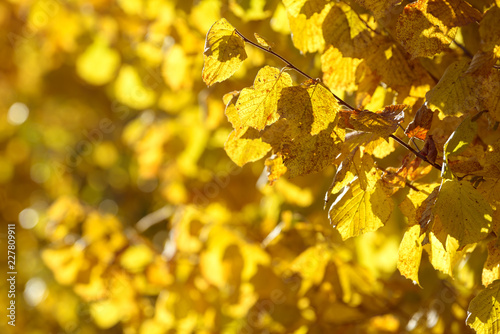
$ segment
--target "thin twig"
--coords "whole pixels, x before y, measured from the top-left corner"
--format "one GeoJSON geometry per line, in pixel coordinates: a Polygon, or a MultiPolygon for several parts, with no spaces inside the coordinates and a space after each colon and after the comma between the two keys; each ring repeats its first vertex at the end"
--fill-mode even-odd
{"type": "MultiPolygon", "coordinates": [[[[311,80],[316,80],[298,68],[290,62],[269,48],[266,48],[250,40],[243,35],[236,29],[235,28],[235,33],[239,36],[246,42],[259,49],[265,52],[269,53],[278,58],[286,64],[286,66],[294,70],[299,73],[303,76],[311,80]]],[[[342,99],[332,92],[331,92],[334,97],[339,103],[348,108],[351,110],[355,110],[355,108],[351,106],[346,102],[342,100],[342,99]]]]}
{"type": "Polygon", "coordinates": [[[442,170],[442,166],[436,163],[434,163],[428,160],[427,157],[426,157],[419,152],[414,149],[402,140],[396,136],[392,134],[388,136],[392,138],[395,140],[401,145],[410,151],[418,157],[431,165],[440,171],[442,170]]]}

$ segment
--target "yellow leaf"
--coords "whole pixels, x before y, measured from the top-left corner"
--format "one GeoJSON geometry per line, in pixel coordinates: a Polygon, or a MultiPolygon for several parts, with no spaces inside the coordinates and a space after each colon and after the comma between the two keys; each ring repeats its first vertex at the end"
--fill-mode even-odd
{"type": "Polygon", "coordinates": [[[432,111],[439,110],[438,116],[441,120],[447,116],[453,116],[458,117],[475,107],[476,101],[476,97],[474,91],[476,84],[471,76],[464,74],[468,68],[470,61],[466,59],[450,64],[436,86],[431,89],[426,95],[428,106],[432,111]]]}
{"type": "Polygon", "coordinates": [[[325,41],[323,37],[323,21],[332,7],[331,4],[321,0],[309,2],[305,1],[295,1],[284,1],[285,7],[289,13],[288,18],[294,46],[303,52],[311,52],[322,51],[325,46],[325,41]]]}
{"type": "Polygon", "coordinates": [[[281,95],[278,105],[278,112],[282,119],[287,119],[288,128],[286,132],[287,136],[294,138],[298,136],[307,134],[316,135],[327,128],[336,118],[341,107],[330,91],[323,85],[313,80],[309,80],[299,86],[288,87],[283,89],[281,95]]]}
{"type": "Polygon", "coordinates": [[[367,27],[367,23],[361,19],[358,13],[348,5],[342,2],[336,2],[324,20],[323,27],[323,32],[326,45],[331,45],[340,51],[344,57],[359,58],[364,58],[371,53],[372,39],[373,32],[367,27]]]}
{"type": "Polygon", "coordinates": [[[281,144],[280,153],[282,154],[284,163],[290,173],[291,178],[296,176],[309,174],[321,171],[328,166],[332,164],[337,156],[341,151],[342,140],[343,134],[339,135],[334,128],[332,123],[330,126],[316,135],[305,135],[295,138],[284,137],[281,144]]]}
{"type": "Polygon", "coordinates": [[[277,180],[283,175],[286,173],[287,169],[283,162],[283,157],[280,155],[276,155],[272,157],[267,159],[266,160],[265,164],[268,174],[268,179],[271,184],[272,184],[277,180]]]}
{"type": "Polygon", "coordinates": [[[382,110],[375,113],[367,110],[363,110],[361,111],[355,110],[351,113],[349,121],[355,130],[372,133],[374,133],[383,138],[387,138],[391,134],[395,132],[398,127],[398,124],[404,120],[404,111],[409,107],[406,105],[390,105],[392,106],[387,106],[382,110]]]}
{"type": "Polygon", "coordinates": [[[429,1],[427,11],[432,15],[437,18],[445,25],[449,27],[464,26],[470,23],[481,21],[482,17],[481,13],[470,4],[468,2],[461,0],[445,0],[443,1],[429,1]]]}
{"type": "Polygon", "coordinates": [[[383,17],[393,9],[397,4],[401,3],[401,0],[390,0],[386,1],[382,0],[356,0],[356,2],[360,4],[363,7],[371,11],[376,19],[382,18],[383,17]]]}
{"type": "Polygon", "coordinates": [[[453,40],[456,32],[456,28],[450,28],[444,25],[439,19],[428,13],[428,0],[418,0],[417,2],[411,3],[405,6],[403,13],[400,15],[397,26],[397,35],[398,39],[406,50],[414,57],[431,57],[447,49],[449,45],[453,40]]]}
{"type": "Polygon", "coordinates": [[[204,65],[202,75],[204,82],[209,86],[217,82],[222,82],[234,74],[239,68],[241,64],[247,57],[244,46],[245,46],[244,40],[236,33],[234,28],[223,18],[214,23],[207,34],[204,55],[204,65]]]}
{"type": "Polygon", "coordinates": [[[384,192],[381,186],[376,185],[365,190],[362,189],[360,179],[356,177],[350,184],[345,187],[331,206],[329,212],[329,218],[333,227],[337,229],[341,235],[343,240],[368,232],[374,231],[383,226],[388,220],[392,212],[393,202],[384,192]]]}
{"type": "Polygon", "coordinates": [[[278,102],[280,98],[282,89],[292,85],[292,80],[289,74],[272,67],[266,66],[259,71],[255,79],[253,87],[245,88],[241,91],[235,106],[240,121],[234,128],[241,128],[245,126],[249,126],[259,130],[277,121],[279,117],[277,112],[278,102]]]}
{"type": "Polygon", "coordinates": [[[258,34],[256,33],[254,33],[254,36],[259,44],[265,48],[266,48],[269,50],[271,50],[273,46],[274,48],[274,43],[268,41],[264,38],[258,34]]]}
{"type": "Polygon", "coordinates": [[[417,224],[408,228],[408,229],[405,233],[400,245],[399,252],[399,256],[397,266],[402,275],[416,283],[419,284],[418,273],[420,265],[423,247],[422,243],[426,234],[419,235],[421,234],[421,227],[417,224]]]}
{"type": "Polygon", "coordinates": [[[480,23],[479,31],[481,38],[481,47],[482,51],[494,51],[496,57],[500,59],[500,23],[499,25],[500,8],[496,6],[492,6],[485,14],[483,18],[480,23]]]}
{"type": "Polygon", "coordinates": [[[498,246],[498,238],[488,243],[488,256],[484,265],[482,273],[482,284],[486,287],[496,280],[500,279],[500,249],[498,246]]]}
{"type": "Polygon", "coordinates": [[[460,248],[466,245],[475,243],[485,238],[488,234],[491,228],[492,218],[493,212],[490,205],[476,189],[467,181],[443,180],[435,205],[433,209],[433,214],[439,218],[439,225],[435,220],[433,228],[437,238],[444,244],[449,236],[457,240],[460,248]]]}
{"type": "Polygon", "coordinates": [[[357,87],[357,79],[356,75],[358,70],[358,67],[362,60],[357,58],[345,57],[342,54],[337,48],[330,46],[321,56],[321,63],[323,75],[323,80],[327,86],[334,90],[344,90],[352,93],[357,87]]]}
{"type": "Polygon", "coordinates": [[[242,166],[248,162],[256,161],[264,157],[271,149],[271,145],[263,141],[258,135],[255,130],[249,128],[245,131],[235,130],[232,131],[224,146],[226,152],[233,162],[235,162],[238,166],[242,166]]]}
{"type": "Polygon", "coordinates": [[[473,121],[469,114],[460,124],[456,129],[451,135],[447,141],[444,146],[444,158],[447,163],[449,157],[458,155],[466,149],[473,141],[477,134],[478,125],[477,122],[473,121]]]}
{"type": "Polygon", "coordinates": [[[496,280],[485,289],[479,292],[477,296],[470,301],[466,323],[475,330],[477,334],[491,334],[500,332],[500,322],[498,317],[500,306],[499,295],[500,297],[500,280],[496,280]]]}
{"type": "Polygon", "coordinates": [[[429,255],[429,259],[432,265],[435,269],[440,271],[452,277],[453,277],[453,269],[458,260],[461,256],[461,253],[457,251],[459,246],[457,240],[452,237],[448,235],[444,244],[437,238],[433,232],[428,233],[429,240],[429,244],[424,246],[429,255]]]}

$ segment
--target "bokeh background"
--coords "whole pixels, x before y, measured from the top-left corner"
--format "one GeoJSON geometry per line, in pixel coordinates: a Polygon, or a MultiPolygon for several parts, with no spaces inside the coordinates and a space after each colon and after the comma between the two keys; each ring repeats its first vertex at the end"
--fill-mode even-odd
{"type": "MultiPolygon", "coordinates": [[[[470,296],[469,290],[478,280],[473,270],[464,269],[455,286],[442,280],[424,259],[422,266],[424,291],[399,275],[396,269],[397,251],[405,226],[398,210],[384,229],[344,242],[330,226],[322,202],[335,171],[332,167],[319,174],[293,179],[282,178],[272,186],[267,183],[263,160],[240,168],[230,161],[222,147],[232,128],[224,115],[223,94],[252,85],[257,70],[265,65],[283,66],[275,58],[248,47],[249,58],[231,80],[207,88],[201,81],[205,35],[212,24],[223,16],[249,38],[255,32],[275,43],[274,50],[314,77],[321,77],[319,57],[299,54],[291,40],[286,11],[280,1],[201,0],[197,1],[133,0],[7,0],[0,3],[0,171],[1,241],[6,246],[7,223],[16,223],[16,327],[6,325],[7,285],[0,285],[1,333],[262,333],[347,332],[394,333],[407,329],[424,332],[428,328],[466,330],[463,325],[470,296]]],[[[3,266],[8,261],[4,245],[0,256],[3,266]]]]}

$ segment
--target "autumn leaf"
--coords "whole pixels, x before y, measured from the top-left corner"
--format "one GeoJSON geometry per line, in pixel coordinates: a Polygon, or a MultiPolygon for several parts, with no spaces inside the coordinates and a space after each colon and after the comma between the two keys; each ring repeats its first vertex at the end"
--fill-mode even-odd
{"type": "Polygon", "coordinates": [[[271,42],[267,40],[258,34],[256,33],[254,33],[254,36],[259,44],[265,48],[271,50],[273,46],[274,48],[274,43],[271,42]]]}
{"type": "Polygon", "coordinates": [[[470,23],[481,21],[482,17],[481,13],[468,2],[461,0],[446,0],[444,1],[428,1],[427,11],[433,16],[437,18],[449,27],[464,26],[470,23]]]}
{"type": "Polygon", "coordinates": [[[271,185],[283,175],[287,172],[287,168],[284,164],[282,155],[276,155],[266,159],[265,165],[268,173],[268,179],[270,183],[271,185]]]}
{"type": "Polygon", "coordinates": [[[241,64],[247,57],[244,46],[246,46],[242,38],[238,36],[234,28],[222,17],[212,26],[207,34],[204,55],[204,65],[202,74],[203,80],[209,87],[217,82],[224,81],[235,73],[239,68],[241,64]]]}
{"type": "Polygon", "coordinates": [[[278,105],[278,112],[282,118],[287,120],[288,128],[287,135],[294,138],[300,135],[315,135],[324,130],[336,119],[337,115],[341,108],[337,101],[332,94],[324,85],[313,80],[309,80],[298,86],[287,87],[282,90],[280,99],[278,105]]]}
{"type": "Polygon", "coordinates": [[[478,242],[487,236],[491,228],[492,218],[493,212],[490,205],[472,185],[467,181],[447,180],[443,180],[440,190],[433,209],[433,214],[439,218],[439,224],[434,223],[433,230],[438,238],[444,245],[447,238],[452,237],[457,240],[460,247],[478,242]]]}
{"type": "Polygon", "coordinates": [[[462,152],[471,144],[473,140],[476,136],[478,127],[477,122],[473,121],[471,116],[469,114],[460,124],[452,134],[447,141],[444,146],[444,160],[448,163],[450,157],[458,155],[462,152]]]}
{"type": "Polygon", "coordinates": [[[498,18],[500,14],[500,8],[497,3],[497,6],[492,6],[485,14],[483,18],[480,23],[479,31],[481,38],[481,47],[482,51],[489,52],[493,52],[496,59],[500,58],[500,28],[498,22],[498,18]]]}
{"type": "Polygon", "coordinates": [[[408,125],[404,133],[410,138],[415,137],[424,141],[430,128],[432,123],[433,113],[424,103],[417,111],[414,118],[408,125]]]}
{"type": "Polygon", "coordinates": [[[340,152],[343,141],[341,132],[340,136],[335,130],[332,123],[328,128],[320,132],[316,135],[305,135],[295,139],[284,137],[281,145],[280,152],[283,157],[283,161],[290,173],[290,177],[314,173],[322,170],[333,163],[340,152]]]}
{"type": "Polygon", "coordinates": [[[395,7],[402,2],[399,0],[380,1],[376,0],[356,0],[356,2],[360,4],[363,7],[371,11],[376,19],[378,19],[383,17],[395,7]]]}
{"type": "Polygon", "coordinates": [[[450,28],[442,23],[440,19],[429,13],[429,0],[419,0],[405,6],[404,10],[398,21],[397,28],[397,35],[398,39],[406,50],[414,57],[431,57],[438,53],[447,49],[449,45],[453,40],[456,33],[456,28],[450,28]]]}
{"type": "Polygon", "coordinates": [[[465,74],[470,64],[469,60],[465,59],[451,64],[439,81],[437,85],[426,94],[427,105],[432,111],[439,110],[438,115],[441,120],[447,116],[453,116],[458,117],[464,114],[473,108],[476,102],[476,97],[474,93],[476,84],[471,76],[465,74]]]}
{"type": "Polygon", "coordinates": [[[395,132],[398,126],[404,119],[404,110],[408,107],[405,105],[386,106],[384,109],[375,113],[365,110],[358,111],[358,110],[353,111],[350,117],[349,121],[355,130],[372,133],[374,133],[383,138],[387,138],[391,134],[395,132]]]}
{"type": "Polygon", "coordinates": [[[338,230],[344,240],[364,233],[374,231],[383,226],[390,216],[392,211],[393,203],[387,196],[378,182],[377,184],[378,174],[374,167],[370,170],[362,170],[359,175],[366,174],[366,181],[363,182],[362,177],[356,177],[347,185],[342,190],[330,207],[329,212],[329,218],[332,226],[338,230]]]}
{"type": "Polygon", "coordinates": [[[323,27],[323,33],[326,45],[327,46],[331,45],[340,51],[341,54],[345,57],[358,58],[362,58],[368,54],[372,43],[371,37],[373,32],[368,28],[366,24],[352,8],[343,2],[338,2],[333,6],[324,20],[323,27]]]}
{"type": "Polygon", "coordinates": [[[470,303],[467,313],[467,317],[466,321],[468,325],[476,331],[476,333],[481,334],[498,333],[500,330],[500,326],[498,316],[498,311],[500,307],[500,303],[498,299],[500,294],[500,280],[496,280],[485,289],[479,292],[475,298],[470,303]]]}
{"type": "Polygon", "coordinates": [[[332,5],[323,0],[310,2],[308,1],[296,1],[290,0],[288,1],[284,1],[283,3],[288,13],[288,18],[294,46],[303,52],[314,52],[323,50],[325,43],[323,36],[322,29],[324,19],[331,9],[332,5]]]}
{"type": "Polygon", "coordinates": [[[421,229],[419,225],[410,226],[404,235],[399,248],[398,264],[397,265],[398,269],[402,275],[416,283],[419,284],[418,274],[423,248],[422,244],[425,234],[421,234],[421,229]]]}
{"type": "Polygon", "coordinates": [[[338,48],[331,46],[321,55],[321,60],[323,76],[323,80],[328,87],[335,90],[342,89],[351,92],[358,88],[356,83],[357,79],[358,67],[363,60],[361,59],[349,57],[344,57],[338,48]]]}
{"type": "Polygon", "coordinates": [[[273,123],[279,119],[279,115],[277,112],[278,104],[283,88],[288,87],[292,85],[292,80],[289,74],[272,67],[266,66],[259,71],[255,79],[253,87],[243,89],[240,93],[237,101],[235,107],[240,120],[238,124],[233,124],[236,128],[240,128],[247,126],[260,130],[273,123]]]}
{"type": "Polygon", "coordinates": [[[498,240],[493,240],[489,242],[487,247],[488,251],[488,255],[482,271],[482,284],[487,287],[496,280],[500,279],[500,250],[498,246],[498,240]]]}
{"type": "Polygon", "coordinates": [[[264,157],[271,149],[271,145],[263,141],[255,130],[251,129],[247,129],[246,131],[237,130],[233,130],[229,136],[224,146],[225,151],[228,155],[238,166],[242,166],[248,162],[256,161],[264,157]]]}

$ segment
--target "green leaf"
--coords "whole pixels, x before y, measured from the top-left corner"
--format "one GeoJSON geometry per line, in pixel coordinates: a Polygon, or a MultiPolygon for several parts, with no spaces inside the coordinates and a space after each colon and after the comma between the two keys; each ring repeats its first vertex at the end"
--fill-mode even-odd
{"type": "Polygon", "coordinates": [[[202,73],[203,80],[209,87],[217,82],[222,82],[234,74],[239,68],[241,64],[247,57],[244,40],[238,35],[233,27],[223,18],[214,23],[207,34],[204,53],[204,65],[202,73]]]}
{"type": "Polygon", "coordinates": [[[500,308],[500,304],[499,300],[500,296],[500,280],[496,280],[485,289],[479,292],[477,296],[470,302],[466,323],[475,330],[477,334],[494,334],[500,332],[500,324],[499,320],[500,308]]]}

